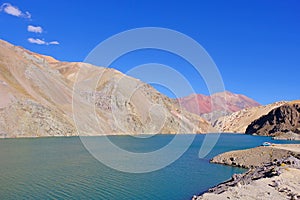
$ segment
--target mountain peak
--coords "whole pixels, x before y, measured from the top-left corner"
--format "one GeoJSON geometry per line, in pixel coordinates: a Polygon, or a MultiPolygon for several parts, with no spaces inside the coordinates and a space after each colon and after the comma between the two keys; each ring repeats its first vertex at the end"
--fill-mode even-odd
{"type": "Polygon", "coordinates": [[[208,96],[201,94],[192,94],[186,97],[180,98],[179,99],[180,104],[187,110],[190,112],[200,115],[210,113],[216,111],[224,111],[228,113],[230,113],[238,111],[243,109],[248,108],[259,106],[260,106],[260,104],[254,100],[244,95],[238,94],[233,93],[229,91],[225,91],[223,92],[215,93],[210,96],[208,96]],[[214,102],[213,106],[212,102],[214,102]]]}

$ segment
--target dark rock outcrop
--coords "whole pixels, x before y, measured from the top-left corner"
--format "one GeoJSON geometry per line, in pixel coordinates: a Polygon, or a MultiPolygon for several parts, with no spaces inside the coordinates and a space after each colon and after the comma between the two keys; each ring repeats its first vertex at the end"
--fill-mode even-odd
{"type": "Polygon", "coordinates": [[[268,136],[280,136],[281,133],[293,132],[297,134],[300,134],[300,103],[299,101],[295,101],[283,105],[270,111],[268,114],[261,117],[254,121],[248,126],[246,130],[246,134],[254,134],[268,136]]]}
{"type": "Polygon", "coordinates": [[[248,108],[235,112],[229,115],[218,118],[217,120],[212,123],[213,127],[222,132],[235,133],[245,133],[246,130],[249,125],[252,122],[257,119],[264,115],[268,114],[270,111],[287,103],[286,101],[279,101],[281,102],[277,102],[270,104],[256,107],[248,108]]]}

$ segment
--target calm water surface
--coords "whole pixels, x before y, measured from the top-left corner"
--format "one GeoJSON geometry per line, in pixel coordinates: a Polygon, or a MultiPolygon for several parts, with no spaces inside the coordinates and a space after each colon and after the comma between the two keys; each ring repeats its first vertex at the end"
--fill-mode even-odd
{"type": "MultiPolygon", "coordinates": [[[[209,159],[218,154],[226,151],[254,147],[271,140],[271,138],[245,135],[234,135],[224,134],[220,138],[217,144],[210,154],[204,159],[199,159],[198,154],[204,135],[197,135],[194,142],[185,154],[179,159],[172,164],[165,168],[154,172],[142,174],[133,174],[121,172],[111,169],[102,164],[91,156],[81,143],[80,138],[76,137],[27,139],[4,139],[0,140],[0,199],[123,199],[127,200],[140,199],[154,200],[165,199],[172,199],[177,200],[190,199],[194,194],[198,194],[219,183],[229,178],[235,173],[241,173],[246,170],[243,169],[209,163],[209,159]]],[[[125,149],[138,152],[145,152],[154,150],[159,148],[170,142],[173,136],[169,135],[162,135],[147,139],[143,139],[133,138],[129,136],[110,136],[111,140],[125,149]]],[[[272,141],[278,143],[291,143],[287,141],[272,141]]]]}

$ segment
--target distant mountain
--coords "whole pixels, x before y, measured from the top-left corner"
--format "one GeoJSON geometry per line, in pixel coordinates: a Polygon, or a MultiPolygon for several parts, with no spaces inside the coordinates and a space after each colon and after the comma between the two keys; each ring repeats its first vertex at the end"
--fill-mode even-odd
{"type": "Polygon", "coordinates": [[[181,109],[173,100],[161,94],[149,85],[113,69],[98,67],[85,63],[61,62],[51,57],[34,53],[20,47],[14,46],[0,39],[0,137],[33,137],[78,135],[73,118],[73,109],[78,114],[75,118],[77,127],[84,127],[84,135],[129,134],[154,133],[158,132],[163,133],[206,133],[210,128],[210,124],[200,117],[181,109]],[[85,88],[86,84],[98,79],[102,75],[94,88],[85,88]],[[80,78],[77,83],[77,89],[73,92],[73,87],[80,68],[80,78]],[[72,100],[75,105],[72,109],[72,100]],[[72,96],[76,97],[75,101],[72,96]]]}
{"type": "Polygon", "coordinates": [[[300,101],[293,101],[282,105],[279,107],[273,109],[265,115],[261,116],[261,117],[255,120],[248,126],[246,130],[246,134],[254,134],[268,136],[275,136],[279,137],[287,134],[290,136],[295,137],[300,136],[300,101]]]}
{"type": "Polygon", "coordinates": [[[259,106],[260,106],[260,104],[254,100],[244,95],[239,94],[235,94],[228,91],[213,94],[210,96],[203,95],[201,94],[193,94],[189,96],[181,98],[178,99],[180,103],[187,111],[200,115],[206,114],[214,112],[222,111],[226,112],[226,114],[232,113],[243,109],[248,108],[259,106]],[[212,104],[212,101],[216,103],[212,104]],[[225,105],[226,107],[223,106],[225,105]]]}
{"type": "Polygon", "coordinates": [[[281,101],[283,102],[278,102],[264,106],[260,106],[256,107],[248,108],[238,111],[226,116],[221,117],[212,123],[213,127],[222,132],[237,133],[245,133],[248,126],[255,120],[268,113],[275,108],[279,107],[287,103],[288,102],[281,101]]]}

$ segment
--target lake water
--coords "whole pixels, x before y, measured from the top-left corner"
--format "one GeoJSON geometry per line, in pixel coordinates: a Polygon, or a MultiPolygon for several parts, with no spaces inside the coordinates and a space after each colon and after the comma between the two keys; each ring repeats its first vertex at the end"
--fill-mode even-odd
{"type": "MultiPolygon", "coordinates": [[[[228,179],[235,173],[241,173],[246,170],[237,168],[209,163],[209,159],[218,154],[230,150],[243,149],[257,146],[261,144],[265,141],[271,141],[269,137],[264,137],[244,135],[233,135],[225,134],[220,137],[216,146],[205,159],[198,159],[198,153],[205,135],[197,135],[191,147],[175,162],[163,169],[149,173],[135,174],[122,172],[109,168],[92,157],[84,147],[79,137],[48,138],[26,139],[0,139],[0,199],[123,199],[127,200],[140,199],[154,200],[167,199],[177,200],[190,199],[194,194],[198,194],[219,183],[228,179]]],[[[125,149],[140,152],[145,152],[159,148],[168,143],[174,137],[170,135],[160,135],[146,140],[139,139],[128,136],[110,136],[112,141],[119,144],[125,149]]],[[[277,143],[291,143],[287,141],[272,141],[277,143]]],[[[111,152],[105,152],[107,155],[111,152]]]]}

